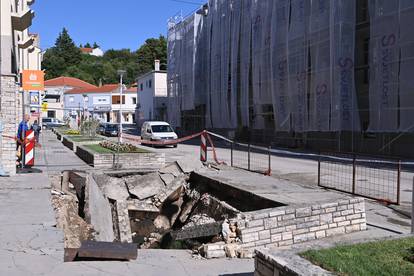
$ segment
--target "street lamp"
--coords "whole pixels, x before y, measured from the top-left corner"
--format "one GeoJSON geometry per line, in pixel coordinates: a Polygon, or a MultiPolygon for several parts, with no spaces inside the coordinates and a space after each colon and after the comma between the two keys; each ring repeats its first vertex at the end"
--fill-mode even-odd
{"type": "Polygon", "coordinates": [[[119,118],[119,129],[118,142],[120,143],[124,142],[122,140],[122,131],[123,133],[122,124],[122,113],[123,95],[123,75],[127,72],[124,70],[117,70],[117,72],[120,77],[120,101],[119,118]]]}

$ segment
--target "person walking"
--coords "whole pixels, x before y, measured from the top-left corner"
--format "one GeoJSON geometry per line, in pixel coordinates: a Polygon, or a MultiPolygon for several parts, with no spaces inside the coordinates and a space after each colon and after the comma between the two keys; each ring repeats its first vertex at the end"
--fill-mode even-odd
{"type": "Polygon", "coordinates": [[[38,120],[35,120],[31,127],[31,130],[35,131],[34,132],[35,140],[37,144],[39,141],[39,137],[41,129],[41,127],[38,122],[38,120]]]}
{"type": "Polygon", "coordinates": [[[28,124],[29,119],[30,121],[30,117],[27,113],[26,115],[25,113],[24,118],[20,123],[18,127],[17,135],[16,139],[17,143],[16,147],[17,155],[17,161],[16,165],[22,167],[21,160],[22,162],[23,149],[26,133],[29,129],[28,124]]]}

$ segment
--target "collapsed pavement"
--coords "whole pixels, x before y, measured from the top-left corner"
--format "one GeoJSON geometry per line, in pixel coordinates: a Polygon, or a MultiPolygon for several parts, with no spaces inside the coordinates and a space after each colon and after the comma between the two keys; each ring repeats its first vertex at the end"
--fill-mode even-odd
{"type": "Polygon", "coordinates": [[[207,258],[232,257],[252,257],[253,248],[265,246],[282,246],[338,234],[366,230],[365,212],[363,199],[343,197],[332,202],[295,206],[275,201],[211,177],[217,169],[206,168],[199,162],[187,162],[177,161],[155,171],[115,171],[86,173],[69,171],[63,174],[61,185],[62,194],[55,195],[54,202],[62,198],[60,205],[70,205],[70,212],[63,207],[58,214],[67,223],[62,225],[65,233],[65,248],[72,248],[87,240],[106,242],[135,243],[140,249],[190,249],[195,253],[207,258]],[[71,223],[76,223],[80,227],[72,228],[71,223]],[[76,220],[68,219],[72,215],[76,220]]]}

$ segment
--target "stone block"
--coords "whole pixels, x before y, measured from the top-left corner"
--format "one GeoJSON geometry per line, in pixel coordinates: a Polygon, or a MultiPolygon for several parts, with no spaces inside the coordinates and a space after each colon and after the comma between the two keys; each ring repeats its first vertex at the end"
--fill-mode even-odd
{"type": "Polygon", "coordinates": [[[309,232],[309,229],[305,228],[306,229],[299,229],[295,230],[291,233],[293,233],[293,235],[297,235],[309,232]]]}
{"type": "Polygon", "coordinates": [[[341,215],[344,216],[350,215],[354,214],[354,213],[353,209],[347,209],[349,210],[345,210],[341,212],[341,215]]]}
{"type": "Polygon", "coordinates": [[[276,227],[278,228],[274,228],[270,229],[271,233],[271,234],[275,234],[280,233],[286,231],[286,227],[276,227]]]}
{"type": "Polygon", "coordinates": [[[277,210],[269,212],[269,216],[272,217],[278,216],[285,215],[285,210],[281,209],[283,210],[277,210]]]}
{"type": "Polygon", "coordinates": [[[322,224],[329,223],[333,221],[333,217],[331,213],[327,214],[324,214],[320,215],[320,223],[322,224]]]}
{"type": "Polygon", "coordinates": [[[336,227],[338,228],[334,228],[325,230],[326,231],[326,235],[327,237],[335,235],[344,234],[345,232],[345,227],[336,227]]]}
{"type": "Polygon", "coordinates": [[[296,218],[306,217],[311,215],[312,209],[311,211],[311,207],[306,207],[304,208],[297,208],[296,211],[296,218]]]}
{"type": "Polygon", "coordinates": [[[282,234],[278,233],[280,234],[275,234],[271,235],[271,241],[272,243],[277,242],[282,240],[282,234]]]}
{"type": "Polygon", "coordinates": [[[341,222],[342,222],[346,220],[345,217],[335,217],[337,218],[333,218],[333,222],[338,222],[336,223],[341,222]]]}
{"type": "Polygon", "coordinates": [[[259,236],[258,232],[253,232],[255,233],[243,234],[241,235],[241,239],[243,243],[247,243],[254,242],[259,240],[259,236]]]}
{"type": "Polygon", "coordinates": [[[270,230],[262,230],[264,231],[260,231],[259,234],[259,239],[261,240],[270,239],[270,230]]]}
{"type": "Polygon", "coordinates": [[[257,226],[259,227],[246,228],[241,231],[242,235],[247,234],[253,233],[261,231],[265,229],[264,226],[257,226]]]}
{"type": "Polygon", "coordinates": [[[264,227],[265,229],[269,229],[278,227],[278,222],[277,217],[274,217],[270,218],[264,219],[264,227]]]}
{"type": "Polygon", "coordinates": [[[287,240],[278,242],[278,245],[279,247],[284,246],[288,246],[293,244],[293,239],[291,239],[287,240]]]}
{"type": "Polygon", "coordinates": [[[284,221],[289,220],[291,220],[295,218],[295,214],[290,214],[282,216],[282,220],[284,221]]]}
{"type": "Polygon", "coordinates": [[[284,232],[286,233],[282,233],[282,239],[283,241],[288,240],[289,240],[293,239],[293,235],[292,232],[284,232]]]}
{"type": "Polygon", "coordinates": [[[310,240],[314,240],[315,238],[315,233],[313,232],[309,233],[302,234],[296,235],[295,234],[293,238],[294,242],[294,243],[301,242],[309,241],[310,240]]]}
{"type": "Polygon", "coordinates": [[[355,214],[346,216],[346,219],[349,220],[357,219],[361,218],[361,214],[359,213],[357,214],[355,214]]]}
{"type": "Polygon", "coordinates": [[[352,224],[359,224],[366,223],[366,219],[365,218],[361,218],[361,219],[352,220],[351,223],[352,224]]]}
{"type": "Polygon", "coordinates": [[[326,232],[323,230],[315,232],[315,235],[316,239],[323,238],[326,236],[326,232]]]}
{"type": "Polygon", "coordinates": [[[351,222],[349,221],[341,221],[343,222],[338,222],[337,225],[338,227],[342,226],[346,226],[351,224],[351,222]]]}
{"type": "Polygon", "coordinates": [[[328,207],[330,208],[325,208],[325,213],[331,213],[336,211],[337,210],[336,207],[328,207]]]}
{"type": "Polygon", "coordinates": [[[345,227],[345,229],[346,233],[357,232],[355,231],[360,231],[360,225],[358,224],[354,224],[356,225],[350,225],[345,227]]]}
{"type": "Polygon", "coordinates": [[[256,220],[248,221],[247,220],[246,225],[248,228],[260,226],[263,226],[263,219],[259,219],[261,220],[256,220]]]}
{"type": "Polygon", "coordinates": [[[328,225],[329,224],[324,224],[324,225],[313,227],[310,228],[309,231],[312,232],[316,231],[325,230],[329,228],[328,225]]]}
{"type": "Polygon", "coordinates": [[[363,201],[362,203],[358,203],[354,204],[354,213],[364,213],[365,211],[365,205],[363,201]]]}
{"type": "Polygon", "coordinates": [[[338,206],[338,203],[336,202],[334,203],[329,203],[321,204],[321,208],[324,209],[338,206]]]}

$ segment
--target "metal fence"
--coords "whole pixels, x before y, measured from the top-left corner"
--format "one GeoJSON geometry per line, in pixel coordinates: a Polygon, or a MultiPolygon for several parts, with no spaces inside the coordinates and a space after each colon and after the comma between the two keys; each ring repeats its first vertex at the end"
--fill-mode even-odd
{"type": "Polygon", "coordinates": [[[389,203],[396,204],[400,204],[400,186],[401,164],[401,160],[389,160],[381,159],[376,157],[360,156],[349,154],[329,153],[319,155],[318,168],[318,185],[322,187],[341,191],[389,203]]]}
{"type": "Polygon", "coordinates": [[[212,151],[211,144],[208,143],[207,158],[210,161],[223,161],[228,165],[233,167],[264,174],[271,175],[271,148],[261,147],[255,145],[240,143],[223,137],[210,135],[210,138],[214,145],[218,160],[214,160],[214,156],[212,151]]]}

